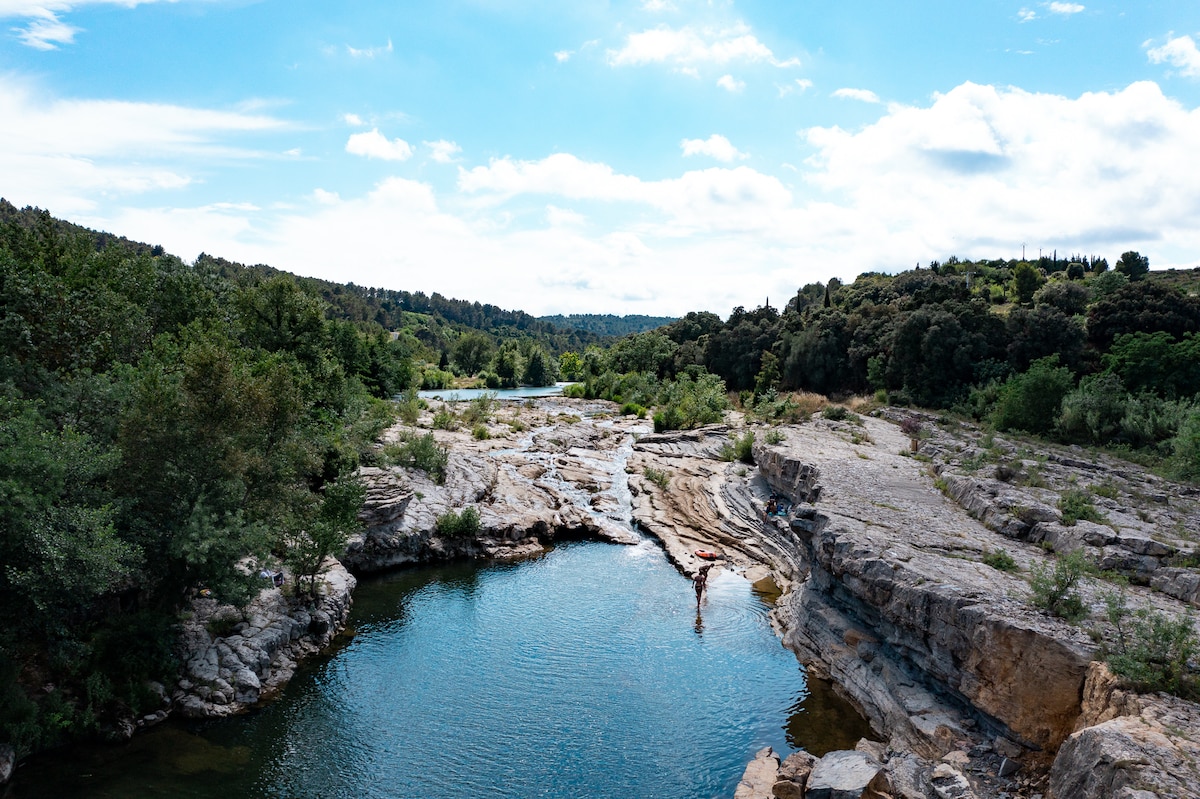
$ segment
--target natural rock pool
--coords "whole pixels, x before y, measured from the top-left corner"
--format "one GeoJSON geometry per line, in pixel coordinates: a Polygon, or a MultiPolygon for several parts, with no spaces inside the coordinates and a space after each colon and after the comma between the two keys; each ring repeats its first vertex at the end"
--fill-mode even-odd
{"type": "Polygon", "coordinates": [[[869,732],[861,718],[823,683],[811,681],[768,626],[767,607],[744,579],[726,571],[710,581],[710,595],[698,615],[690,583],[670,565],[657,545],[647,541],[635,547],[580,542],[560,546],[537,560],[505,565],[462,564],[406,570],[360,582],[350,623],[354,635],[335,652],[299,672],[280,698],[250,715],[192,726],[168,725],[137,737],[129,745],[51,753],[20,768],[11,787],[11,797],[452,797],[731,797],[747,761],[764,745],[783,752],[802,747],[816,754],[847,747],[869,732]]]}

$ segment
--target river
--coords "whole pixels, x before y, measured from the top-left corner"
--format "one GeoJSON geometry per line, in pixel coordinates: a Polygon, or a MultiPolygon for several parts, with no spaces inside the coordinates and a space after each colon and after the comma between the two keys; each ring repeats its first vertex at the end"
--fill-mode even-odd
{"type": "Polygon", "coordinates": [[[780,645],[767,620],[768,607],[743,578],[728,572],[717,574],[698,614],[689,582],[672,567],[658,547],[648,541],[633,547],[584,542],[561,545],[539,559],[516,564],[457,564],[404,570],[362,582],[356,592],[349,634],[336,650],[303,668],[277,700],[245,716],[216,722],[168,723],[119,747],[84,747],[43,756],[19,768],[10,797],[379,797],[731,797],[747,761],[764,745],[785,752],[801,747],[819,755],[830,749],[847,748],[868,731],[863,721],[823,683],[809,682],[794,656],[780,645]]]}

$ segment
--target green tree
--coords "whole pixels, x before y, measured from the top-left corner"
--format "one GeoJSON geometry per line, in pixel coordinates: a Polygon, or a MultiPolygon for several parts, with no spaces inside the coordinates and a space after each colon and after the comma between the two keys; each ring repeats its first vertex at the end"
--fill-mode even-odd
{"type": "Polygon", "coordinates": [[[1122,254],[1114,267],[1115,271],[1126,275],[1132,281],[1141,280],[1149,271],[1149,259],[1136,251],[1129,251],[1122,254]]]}
{"type": "Polygon", "coordinates": [[[490,337],[482,333],[473,332],[464,334],[455,344],[454,349],[453,360],[459,367],[463,374],[472,375],[476,374],[488,365],[494,347],[490,337]]]}
{"type": "Polygon", "coordinates": [[[1028,304],[1032,302],[1035,294],[1045,280],[1036,268],[1026,262],[1022,261],[1013,269],[1013,290],[1018,302],[1022,304],[1028,304]]]}
{"type": "Polygon", "coordinates": [[[1058,365],[1058,357],[1054,355],[1034,361],[1027,372],[1013,376],[1002,386],[992,420],[997,428],[1022,430],[1033,433],[1045,434],[1053,430],[1058,420],[1062,400],[1074,386],[1072,374],[1069,369],[1058,365]]]}
{"type": "Polygon", "coordinates": [[[560,373],[563,379],[569,381],[577,381],[582,379],[585,375],[585,365],[583,360],[578,353],[571,351],[563,353],[560,357],[559,367],[560,373]]]}

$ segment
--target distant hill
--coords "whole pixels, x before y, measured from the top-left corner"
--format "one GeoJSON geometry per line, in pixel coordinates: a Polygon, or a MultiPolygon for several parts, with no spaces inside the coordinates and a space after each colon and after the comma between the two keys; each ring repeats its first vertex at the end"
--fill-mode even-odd
{"type": "Polygon", "coordinates": [[[1200,267],[1189,269],[1180,269],[1152,270],[1146,274],[1145,280],[1165,285],[1193,296],[1200,295],[1200,267]]]}
{"type": "Polygon", "coordinates": [[[608,314],[573,314],[571,315],[554,315],[538,317],[540,321],[549,323],[561,328],[575,329],[592,333],[602,336],[611,336],[616,337],[649,331],[676,321],[675,317],[658,317],[642,315],[631,315],[619,316],[608,314]]]}

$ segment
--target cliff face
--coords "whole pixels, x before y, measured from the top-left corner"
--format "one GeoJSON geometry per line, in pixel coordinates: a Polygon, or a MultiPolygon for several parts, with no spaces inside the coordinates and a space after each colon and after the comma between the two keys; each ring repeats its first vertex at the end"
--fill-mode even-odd
{"type": "MultiPolygon", "coordinates": [[[[734,568],[751,569],[754,562],[769,564],[783,593],[774,613],[786,643],[812,671],[828,675],[858,705],[895,752],[915,752],[928,763],[913,796],[936,795],[932,760],[982,797],[1020,789],[1009,775],[1034,778],[1029,790],[1045,791],[1045,770],[1057,752],[1055,796],[1118,796],[1117,792],[1076,792],[1070,775],[1094,774],[1146,711],[1131,711],[1095,726],[1083,702],[1096,643],[1081,629],[1032,608],[1027,576],[1034,565],[1049,562],[1048,550],[1094,547],[1094,559],[1153,585],[1190,586],[1197,570],[1167,565],[1187,546],[1189,526],[1195,524],[1189,489],[1146,478],[1126,467],[1084,461],[1058,453],[1025,462],[1010,448],[1007,477],[1037,466],[1028,486],[972,474],[969,466],[1004,461],[1004,442],[991,442],[987,458],[972,438],[935,429],[914,458],[908,437],[886,419],[865,418],[851,422],[814,421],[781,429],[786,440],[775,446],[755,445],[756,469],[712,460],[729,433],[725,428],[645,437],[635,446],[634,471],[654,468],[671,476],[665,489],[635,476],[635,515],[686,572],[695,568],[694,548],[718,549],[734,568]],[[1096,501],[1111,523],[1064,525],[1055,506],[1061,492],[1086,478],[1104,485],[1096,501]],[[1000,572],[982,562],[985,554],[1001,549],[1012,555],[1019,572],[1000,572]],[[772,493],[794,502],[786,518],[764,513],[772,493]],[[1140,496],[1153,504],[1150,513],[1134,505],[1140,496]]],[[[1175,612],[1184,608],[1167,594],[1134,587],[1132,601],[1175,612]]],[[[1094,634],[1103,635],[1101,584],[1083,586],[1094,634]]],[[[1173,699],[1178,730],[1200,731],[1196,705],[1173,699]]],[[[1166,765],[1188,748],[1178,745],[1138,761],[1166,765]]],[[[1142,729],[1138,741],[1158,741],[1142,729]]]]}

